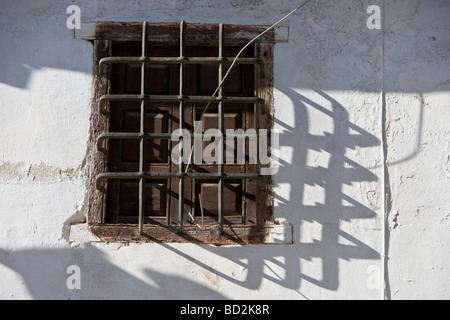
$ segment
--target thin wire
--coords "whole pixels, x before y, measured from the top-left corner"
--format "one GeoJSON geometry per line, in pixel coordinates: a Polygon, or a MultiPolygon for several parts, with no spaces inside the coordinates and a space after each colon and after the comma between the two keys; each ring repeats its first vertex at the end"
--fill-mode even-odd
{"type": "Polygon", "coordinates": [[[235,65],[237,60],[244,51],[254,42],[259,38],[277,26],[289,17],[308,3],[311,1],[307,0],[301,5],[289,13],[277,22],[255,37],[242,48],[233,61],[233,62],[222,80],[219,84],[217,89],[215,91],[212,96],[214,97],[218,92],[234,66],[235,65]]]}
{"type": "MultiPolygon", "coordinates": [[[[307,0],[301,5],[290,12],[281,19],[275,23],[259,34],[247,43],[239,52],[234,59],[228,70],[216,89],[212,95],[214,98],[218,92],[223,85],[228,76],[232,70],[241,54],[251,45],[259,38],[277,26],[297,11],[303,7],[312,0],[307,0]]],[[[192,146],[190,154],[186,168],[185,173],[187,173],[190,165],[193,152],[193,146],[192,146]]],[[[205,114],[212,102],[209,102],[203,111],[202,116],[205,114]]]]}

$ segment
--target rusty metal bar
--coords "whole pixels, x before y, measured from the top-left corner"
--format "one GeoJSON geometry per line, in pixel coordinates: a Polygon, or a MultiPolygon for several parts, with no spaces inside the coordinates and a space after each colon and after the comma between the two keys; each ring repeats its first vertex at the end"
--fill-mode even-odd
{"type": "Polygon", "coordinates": [[[105,107],[106,102],[113,101],[124,102],[122,101],[139,102],[145,101],[148,102],[170,102],[201,103],[214,102],[218,103],[222,102],[231,103],[260,103],[264,104],[265,100],[261,98],[253,97],[232,97],[220,96],[216,97],[208,96],[197,96],[175,95],[150,95],[128,94],[108,94],[100,97],[99,102],[99,109],[102,114],[109,114],[105,107]]]}
{"type": "MultiPolygon", "coordinates": [[[[218,166],[218,174],[222,176],[224,172],[224,166],[223,162],[224,156],[223,152],[224,146],[223,140],[224,128],[224,102],[220,101],[218,105],[218,130],[222,133],[222,138],[219,142],[218,151],[218,157],[219,161],[218,166]]],[[[220,177],[218,185],[218,216],[219,230],[222,235],[224,223],[224,214],[223,210],[224,202],[224,179],[220,177]]],[[[224,52],[224,28],[222,22],[219,26],[219,59],[222,60],[224,52]]],[[[222,62],[219,66],[218,75],[218,84],[222,83],[223,77],[223,71],[224,65],[222,62]]],[[[219,97],[223,97],[223,86],[220,86],[218,94],[219,97]]]]}
{"type": "MultiPolygon", "coordinates": [[[[105,153],[107,149],[103,146],[103,142],[108,139],[119,139],[123,140],[144,139],[148,140],[151,139],[161,139],[168,140],[172,139],[172,134],[168,133],[150,133],[146,132],[144,133],[136,132],[138,133],[120,132],[111,132],[105,133],[99,135],[96,146],[98,151],[105,153]]],[[[258,139],[258,135],[242,135],[242,138],[240,138],[238,134],[232,135],[228,135],[224,134],[222,138],[224,140],[228,138],[237,139],[246,139],[253,141],[258,139]]],[[[213,138],[216,138],[217,134],[202,134],[201,137],[203,139],[209,141],[213,138]]],[[[197,138],[197,134],[190,134],[190,138],[193,139],[197,138]]]]}
{"type": "Polygon", "coordinates": [[[180,180],[187,179],[214,180],[222,179],[227,180],[245,179],[248,180],[259,179],[262,177],[257,173],[224,173],[221,175],[217,173],[189,173],[169,172],[165,173],[143,172],[108,172],[97,175],[96,180],[96,186],[97,190],[102,190],[101,184],[103,180],[113,179],[124,180],[142,179],[153,180],[180,179],[180,180]]]}
{"type": "MultiPolygon", "coordinates": [[[[139,181],[139,234],[142,234],[143,230],[144,217],[145,209],[145,177],[142,175],[139,181]]],[[[145,170],[145,140],[143,136],[140,139],[139,172],[142,174],[145,170]]],[[[145,131],[146,105],[146,101],[142,99],[141,103],[140,118],[140,134],[144,135],[145,131]]],[[[147,47],[147,28],[148,30],[147,22],[143,22],[142,41],[142,57],[146,57],[147,47]]],[[[146,79],[146,64],[142,62],[141,69],[141,95],[145,95],[146,79]]]]}
{"type": "Polygon", "coordinates": [[[103,142],[107,139],[121,139],[125,140],[142,139],[148,140],[149,139],[160,139],[171,140],[172,135],[168,133],[146,133],[148,132],[140,133],[135,133],[115,132],[111,132],[105,133],[99,135],[96,146],[98,151],[105,153],[107,148],[103,147],[103,142]]]}
{"type": "MultiPolygon", "coordinates": [[[[184,179],[180,176],[179,183],[179,190],[178,209],[178,213],[179,233],[183,233],[182,232],[184,221],[184,179]]],[[[180,24],[180,60],[185,60],[185,35],[186,25],[183,20],[180,24]]],[[[182,96],[184,95],[185,87],[185,83],[184,79],[185,73],[185,64],[181,62],[180,66],[179,95],[182,96]]],[[[184,101],[181,99],[179,109],[179,129],[182,130],[184,125],[184,101]]],[[[179,172],[182,173],[184,172],[183,154],[180,151],[179,168],[179,172]]],[[[182,137],[179,142],[181,147],[182,137]]],[[[185,150],[182,151],[185,152],[185,150]]]]}
{"type": "MultiPolygon", "coordinates": [[[[235,59],[234,57],[189,57],[181,56],[179,57],[106,57],[101,59],[99,63],[99,70],[101,74],[105,73],[107,63],[108,64],[120,63],[127,64],[143,64],[141,63],[150,64],[221,64],[232,64],[235,59]]],[[[234,64],[255,64],[259,66],[263,77],[264,77],[264,60],[257,58],[238,58],[234,64]]]]}

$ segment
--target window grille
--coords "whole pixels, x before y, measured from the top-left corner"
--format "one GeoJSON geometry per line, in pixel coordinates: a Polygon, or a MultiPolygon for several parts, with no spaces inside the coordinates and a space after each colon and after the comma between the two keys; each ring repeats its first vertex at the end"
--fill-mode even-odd
{"type": "MultiPolygon", "coordinates": [[[[107,64],[121,64],[132,63],[141,65],[140,94],[107,94],[100,97],[98,105],[99,111],[103,116],[108,117],[108,111],[105,107],[107,102],[116,101],[135,101],[140,102],[140,132],[133,133],[127,132],[111,132],[100,134],[97,140],[97,149],[101,152],[106,152],[104,144],[107,139],[135,139],[140,140],[139,160],[139,172],[106,172],[96,175],[96,189],[104,191],[103,185],[105,180],[114,179],[128,179],[139,180],[139,217],[138,222],[139,234],[143,233],[145,200],[144,194],[145,180],[179,179],[178,216],[178,232],[183,233],[183,224],[185,220],[184,199],[184,179],[192,179],[213,180],[218,181],[218,221],[220,233],[223,232],[224,224],[223,201],[225,180],[242,179],[260,179],[259,173],[225,173],[223,161],[219,164],[217,173],[193,173],[185,172],[185,165],[180,158],[179,163],[179,172],[163,173],[145,172],[145,140],[150,139],[171,139],[172,135],[168,133],[155,133],[147,132],[145,124],[146,103],[151,101],[166,102],[179,102],[179,129],[183,129],[184,119],[184,107],[186,103],[197,102],[218,103],[218,129],[222,134],[222,143],[226,136],[224,132],[224,103],[258,103],[263,104],[265,100],[255,97],[231,97],[223,96],[223,89],[220,85],[216,96],[191,96],[185,95],[185,65],[190,64],[210,64],[217,65],[219,69],[218,83],[222,85],[224,65],[237,64],[250,64],[258,66],[262,77],[265,77],[263,60],[256,58],[236,58],[224,57],[224,29],[223,24],[219,24],[219,53],[217,57],[186,57],[185,52],[186,22],[180,22],[179,49],[179,57],[147,57],[148,22],[144,22],[142,28],[142,57],[104,57],[99,62],[99,72],[103,73],[107,64]],[[147,64],[178,64],[180,68],[179,95],[153,95],[145,94],[146,82],[145,68],[147,64]]],[[[219,145],[218,152],[218,159],[223,159],[223,145],[219,145]]]]}

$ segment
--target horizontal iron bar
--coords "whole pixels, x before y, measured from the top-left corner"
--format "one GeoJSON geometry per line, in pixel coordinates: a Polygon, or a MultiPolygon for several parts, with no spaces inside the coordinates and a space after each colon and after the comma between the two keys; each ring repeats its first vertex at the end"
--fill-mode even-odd
{"type": "MultiPolygon", "coordinates": [[[[103,142],[107,139],[119,139],[123,140],[144,139],[157,139],[172,140],[170,139],[179,137],[180,136],[167,133],[146,133],[148,132],[140,133],[111,132],[107,133],[100,134],[97,140],[97,150],[103,153],[107,151],[103,146],[103,142]]],[[[223,134],[222,137],[225,140],[229,138],[241,140],[248,139],[249,141],[253,141],[258,139],[258,135],[248,134],[233,134],[229,135],[223,134]]],[[[189,134],[191,139],[197,139],[209,141],[218,136],[214,134],[198,133],[193,134],[189,134]]]]}
{"type": "Polygon", "coordinates": [[[99,102],[99,109],[102,114],[107,114],[105,107],[105,103],[109,101],[133,101],[140,102],[144,101],[149,102],[183,102],[187,103],[202,102],[215,102],[238,103],[265,103],[264,99],[256,97],[228,97],[224,96],[220,97],[204,96],[173,95],[150,95],[128,94],[108,94],[100,97],[99,102]]]}
{"type": "MultiPolygon", "coordinates": [[[[101,74],[105,74],[105,66],[108,64],[116,63],[157,64],[223,64],[232,64],[235,58],[231,57],[225,57],[221,58],[215,57],[105,57],[100,60],[99,65],[99,69],[101,74]]],[[[261,72],[263,72],[264,68],[264,63],[262,59],[256,58],[236,58],[236,64],[256,64],[260,66],[261,72]]]]}
{"type": "Polygon", "coordinates": [[[97,140],[97,150],[103,153],[107,151],[106,150],[102,145],[104,140],[109,139],[121,139],[125,140],[136,139],[171,139],[172,135],[173,134],[165,133],[134,133],[114,132],[109,132],[111,133],[106,133],[100,134],[97,140]]]}
{"type": "Polygon", "coordinates": [[[129,180],[145,178],[143,179],[156,180],[176,178],[187,179],[212,180],[224,179],[228,180],[239,179],[248,179],[248,180],[261,178],[258,173],[225,173],[221,174],[215,173],[160,173],[142,172],[144,173],[136,172],[108,172],[97,175],[96,180],[96,188],[101,191],[101,184],[102,180],[109,179],[129,180]]]}

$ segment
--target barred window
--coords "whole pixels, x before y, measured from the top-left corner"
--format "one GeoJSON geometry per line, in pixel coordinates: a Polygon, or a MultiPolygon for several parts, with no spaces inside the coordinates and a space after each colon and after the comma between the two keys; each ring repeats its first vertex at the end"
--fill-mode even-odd
{"type": "Polygon", "coordinates": [[[271,176],[260,175],[261,163],[252,153],[252,138],[225,140],[226,132],[257,132],[272,128],[272,73],[274,33],[269,31],[236,57],[243,47],[265,28],[252,26],[182,24],[101,23],[97,25],[94,42],[94,97],[92,113],[91,155],[92,167],[88,222],[93,233],[105,241],[148,242],[188,242],[226,244],[261,243],[267,235],[273,216],[271,176]],[[174,136],[174,132],[186,132],[188,135],[174,136]],[[221,133],[221,138],[216,135],[207,132],[221,133]]]}

